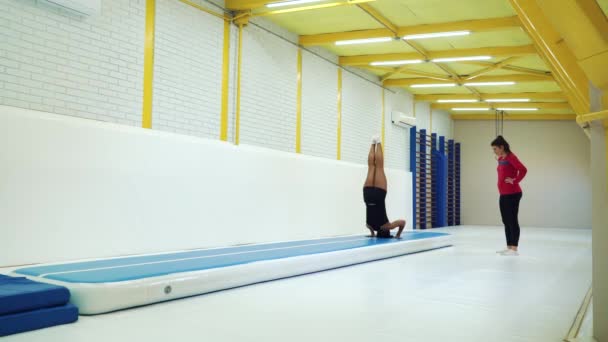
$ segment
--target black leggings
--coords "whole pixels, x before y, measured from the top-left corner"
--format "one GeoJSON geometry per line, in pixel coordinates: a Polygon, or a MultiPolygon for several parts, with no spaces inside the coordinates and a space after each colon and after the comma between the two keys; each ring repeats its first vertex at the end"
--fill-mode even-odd
{"type": "Polygon", "coordinates": [[[505,227],[505,233],[508,246],[518,246],[519,239],[520,235],[520,228],[518,220],[519,203],[522,197],[522,193],[515,193],[517,194],[501,195],[499,201],[501,214],[503,223],[505,227]]]}

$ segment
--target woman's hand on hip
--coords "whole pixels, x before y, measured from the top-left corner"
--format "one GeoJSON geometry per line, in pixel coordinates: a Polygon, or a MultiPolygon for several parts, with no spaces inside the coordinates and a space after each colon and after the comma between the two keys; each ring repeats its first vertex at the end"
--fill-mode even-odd
{"type": "Polygon", "coordinates": [[[516,178],[512,178],[509,177],[505,178],[505,183],[506,183],[514,185],[515,179],[516,178]]]}

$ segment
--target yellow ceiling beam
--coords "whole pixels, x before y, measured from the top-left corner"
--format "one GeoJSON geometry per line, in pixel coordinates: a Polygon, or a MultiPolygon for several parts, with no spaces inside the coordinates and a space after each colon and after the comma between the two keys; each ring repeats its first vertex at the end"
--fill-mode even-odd
{"type": "Polygon", "coordinates": [[[577,123],[582,124],[587,123],[598,120],[608,120],[608,110],[603,110],[603,111],[591,113],[580,115],[576,118],[577,123]]]}
{"type": "Polygon", "coordinates": [[[597,0],[576,0],[577,5],[583,12],[587,18],[590,24],[594,27],[598,34],[602,37],[605,42],[608,42],[608,18],[604,14],[597,0]]]}
{"type": "Polygon", "coordinates": [[[430,33],[456,31],[469,30],[473,32],[478,32],[491,31],[508,28],[522,26],[519,20],[515,15],[510,17],[496,18],[452,22],[432,24],[427,24],[412,26],[400,27],[398,32],[399,36],[424,33],[430,33]]]}
{"type": "MultiPolygon", "coordinates": [[[[408,69],[409,66],[405,66],[392,70],[381,77],[382,81],[386,80],[393,76],[400,74],[403,75],[412,75],[425,77],[431,79],[439,80],[444,81],[451,81],[450,77],[445,75],[432,73],[408,69]]],[[[365,66],[362,67],[366,68],[365,66]]]]}
{"type": "Polygon", "coordinates": [[[357,6],[361,9],[367,13],[384,26],[389,30],[395,34],[398,34],[398,30],[399,28],[395,25],[388,19],[385,17],[378,11],[369,4],[358,4],[357,6]]]}
{"type": "Polygon", "coordinates": [[[300,36],[299,41],[300,45],[305,46],[312,46],[328,44],[334,44],[336,41],[345,40],[374,38],[389,37],[395,35],[389,29],[383,28],[381,29],[377,29],[343,32],[331,33],[312,35],[304,35],[300,36]]]}
{"type": "MultiPolygon", "coordinates": [[[[366,4],[357,5],[364,11],[392,32],[396,34],[398,29],[393,23],[370,5],[366,4]]],[[[410,70],[410,73],[418,76],[422,76],[437,80],[450,80],[443,75],[435,74],[410,70]]],[[[420,46],[410,41],[401,41],[404,43],[408,44],[426,59],[428,59],[428,52],[420,46]]],[[[383,81],[391,77],[392,75],[400,73],[408,69],[407,66],[403,66],[398,68],[393,72],[387,74],[382,77],[382,81],[383,81]]],[[[445,66],[441,65],[437,65],[443,70],[455,79],[459,79],[458,75],[445,66]]]]}
{"type": "MultiPolygon", "coordinates": [[[[476,32],[492,31],[497,30],[514,27],[520,27],[521,24],[516,16],[510,17],[461,21],[433,24],[427,24],[401,27],[397,27],[397,36],[401,37],[406,35],[415,34],[431,33],[452,31],[469,30],[476,32]]],[[[299,41],[301,45],[306,46],[332,44],[337,41],[342,40],[346,40],[372,38],[394,36],[395,32],[388,29],[373,29],[369,30],[364,30],[345,32],[341,32],[301,36],[299,41]]]]}
{"type": "MultiPolygon", "coordinates": [[[[481,94],[482,100],[491,99],[519,99],[524,98],[532,100],[561,100],[566,101],[566,97],[563,93],[559,92],[531,93],[521,92],[519,93],[508,93],[486,94],[481,94]]],[[[414,97],[416,101],[423,101],[434,102],[438,100],[447,100],[470,99],[477,99],[476,96],[468,94],[432,94],[428,95],[415,95],[414,97]]]]}
{"type": "MultiPolygon", "coordinates": [[[[547,71],[528,68],[510,65],[501,65],[500,69],[519,72],[528,74],[539,75],[544,75],[549,78],[553,78],[552,73],[547,71]]],[[[490,62],[476,61],[463,61],[459,63],[465,64],[483,66],[490,68],[497,65],[490,62]]]]}
{"type": "MultiPolygon", "coordinates": [[[[483,76],[477,78],[472,82],[501,82],[505,81],[522,82],[538,82],[549,81],[544,76],[530,75],[515,74],[513,75],[483,76]]],[[[400,79],[389,79],[384,81],[383,84],[385,86],[409,86],[413,84],[426,84],[457,83],[457,81],[441,81],[433,80],[425,78],[402,78],[400,79]]]]}
{"type": "Polygon", "coordinates": [[[433,103],[430,108],[437,109],[449,110],[453,108],[521,108],[555,109],[571,109],[570,105],[565,102],[530,102],[526,103],[433,103]]]}
{"type": "Polygon", "coordinates": [[[226,8],[232,10],[244,10],[257,8],[265,6],[268,3],[272,1],[266,0],[226,0],[225,3],[226,8]]]}
{"type": "Polygon", "coordinates": [[[197,9],[217,17],[222,19],[225,20],[230,20],[229,16],[223,13],[218,13],[205,7],[199,5],[190,1],[186,0],[178,0],[181,2],[197,9]]]}
{"type": "MultiPolygon", "coordinates": [[[[237,11],[252,10],[260,8],[265,8],[266,4],[273,3],[281,2],[283,1],[271,0],[225,0],[225,7],[230,10],[237,11]]],[[[372,1],[376,1],[374,0],[368,0],[365,2],[372,1]]],[[[350,3],[356,3],[355,1],[350,3]]],[[[308,7],[307,5],[303,7],[308,7]]],[[[295,6],[291,6],[292,8],[295,6]]],[[[303,6],[298,6],[301,7],[303,6]]]]}
{"type": "MultiPolygon", "coordinates": [[[[496,57],[507,56],[507,57],[537,54],[533,45],[523,45],[525,46],[501,47],[477,48],[465,49],[455,49],[440,51],[428,51],[428,59],[458,57],[467,57],[485,55],[496,57]]],[[[365,65],[375,61],[390,61],[401,60],[422,59],[426,58],[421,53],[415,52],[409,53],[396,53],[369,55],[347,56],[340,57],[339,61],[341,65],[356,66],[365,65]]]]}
{"type": "Polygon", "coordinates": [[[509,1],[521,21],[524,28],[535,43],[541,56],[548,64],[556,80],[569,99],[569,101],[577,114],[583,114],[589,111],[590,105],[588,80],[581,67],[577,64],[577,60],[566,44],[562,44],[563,40],[559,33],[556,31],[535,0],[509,0],[509,1]]]}
{"type": "MultiPolygon", "coordinates": [[[[413,41],[409,40],[404,40],[403,42],[415,49],[418,53],[422,55],[425,60],[429,60],[432,59],[427,51],[417,43],[413,41]]],[[[459,75],[448,67],[447,65],[439,63],[432,63],[436,66],[445,72],[449,75],[449,80],[453,80],[458,82],[462,81],[459,75]]],[[[474,94],[479,95],[477,91],[472,88],[467,87],[465,88],[474,94]]]]}
{"type": "Polygon", "coordinates": [[[469,74],[466,80],[471,80],[482,75],[501,68],[511,62],[512,62],[518,58],[518,56],[514,56],[516,57],[510,57],[500,62],[494,64],[485,68],[469,74]]]}
{"type": "Polygon", "coordinates": [[[424,58],[420,54],[416,52],[410,53],[393,53],[385,54],[369,55],[347,56],[343,56],[339,57],[339,64],[347,66],[360,66],[369,65],[371,62],[380,61],[411,60],[415,59],[419,59],[424,58]]]}
{"type": "Polygon", "coordinates": [[[506,65],[501,67],[501,69],[506,70],[519,72],[529,74],[539,75],[543,75],[547,77],[548,78],[553,78],[553,76],[551,72],[540,70],[532,69],[523,67],[508,65],[506,65]]]}
{"type": "Polygon", "coordinates": [[[601,88],[608,85],[608,69],[605,64],[608,59],[608,20],[598,2],[606,0],[560,0],[559,6],[555,6],[555,0],[536,0],[538,5],[552,26],[562,39],[556,44],[567,46],[568,50],[572,53],[588,79],[597,87],[601,88]]]}
{"type": "MultiPolygon", "coordinates": [[[[576,119],[576,115],[572,114],[515,114],[511,115],[505,115],[504,118],[505,121],[556,121],[558,120],[573,121],[576,119]]],[[[496,119],[495,115],[491,114],[451,114],[451,118],[454,120],[492,120],[492,121],[496,119]]]]}
{"type": "Polygon", "coordinates": [[[379,66],[363,65],[365,66],[361,66],[361,68],[380,73],[386,73],[394,71],[394,68],[391,67],[379,66]]]}
{"type": "Polygon", "coordinates": [[[464,57],[486,55],[495,57],[512,56],[521,56],[538,54],[533,45],[524,45],[522,46],[496,47],[461,49],[457,49],[441,51],[433,51],[429,52],[430,58],[464,57]]]}
{"type": "Polygon", "coordinates": [[[408,66],[401,66],[401,67],[394,69],[389,72],[384,74],[381,78],[381,81],[384,81],[395,75],[400,74],[406,74],[405,72],[408,68],[408,66]]]}
{"type": "Polygon", "coordinates": [[[276,10],[250,12],[252,17],[267,16],[289,13],[305,11],[327,8],[342,6],[351,6],[357,4],[365,3],[374,1],[376,0],[349,0],[345,1],[331,2],[313,5],[289,8],[276,10]]]}

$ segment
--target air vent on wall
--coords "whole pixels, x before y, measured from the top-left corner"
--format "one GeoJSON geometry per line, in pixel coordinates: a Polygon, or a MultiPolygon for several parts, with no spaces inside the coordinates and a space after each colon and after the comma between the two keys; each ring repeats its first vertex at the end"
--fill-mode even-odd
{"type": "Polygon", "coordinates": [[[396,125],[404,127],[412,127],[416,125],[416,121],[415,117],[396,111],[392,111],[391,116],[392,122],[396,125]]]}

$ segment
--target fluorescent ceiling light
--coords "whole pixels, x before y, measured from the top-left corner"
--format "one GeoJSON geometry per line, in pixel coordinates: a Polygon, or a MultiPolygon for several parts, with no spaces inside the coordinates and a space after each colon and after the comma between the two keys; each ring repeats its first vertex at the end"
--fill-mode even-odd
{"type": "Polygon", "coordinates": [[[453,87],[457,85],[454,83],[443,83],[441,84],[414,84],[409,87],[414,88],[423,88],[442,87],[453,87]]]}
{"type": "Polygon", "coordinates": [[[401,39],[408,40],[422,39],[431,38],[445,37],[456,36],[460,36],[469,35],[471,31],[454,31],[450,32],[439,32],[435,33],[419,34],[407,35],[403,37],[401,39]]]}
{"type": "Polygon", "coordinates": [[[370,65],[375,66],[397,65],[412,64],[418,64],[424,62],[423,60],[398,60],[394,61],[387,61],[371,62],[370,65]]]}
{"type": "Polygon", "coordinates": [[[466,61],[471,61],[488,60],[493,58],[490,56],[471,56],[469,57],[458,57],[444,58],[440,58],[432,59],[431,61],[436,63],[445,62],[466,61]]]}
{"type": "Polygon", "coordinates": [[[451,100],[445,99],[441,99],[436,101],[439,103],[473,103],[478,101],[474,99],[457,99],[451,100]]]}
{"type": "Polygon", "coordinates": [[[490,110],[490,108],[452,108],[453,111],[486,111],[490,110]]]}
{"type": "Polygon", "coordinates": [[[343,45],[347,45],[364,44],[375,43],[388,42],[393,40],[393,38],[391,37],[380,37],[378,38],[356,39],[350,40],[346,40],[336,41],[335,44],[339,46],[343,45]]]}
{"type": "Polygon", "coordinates": [[[497,110],[504,111],[536,111],[539,109],[537,108],[496,108],[497,110]]]}
{"type": "Polygon", "coordinates": [[[528,102],[531,100],[529,99],[486,99],[485,102],[528,102]]]}
{"type": "Polygon", "coordinates": [[[288,6],[303,4],[318,2],[323,1],[321,0],[291,0],[293,1],[289,1],[270,3],[266,4],[266,7],[270,8],[288,6]]]}
{"type": "Polygon", "coordinates": [[[464,83],[464,86],[489,86],[508,85],[514,85],[515,83],[516,82],[512,82],[508,81],[510,82],[474,82],[464,83]]]}

